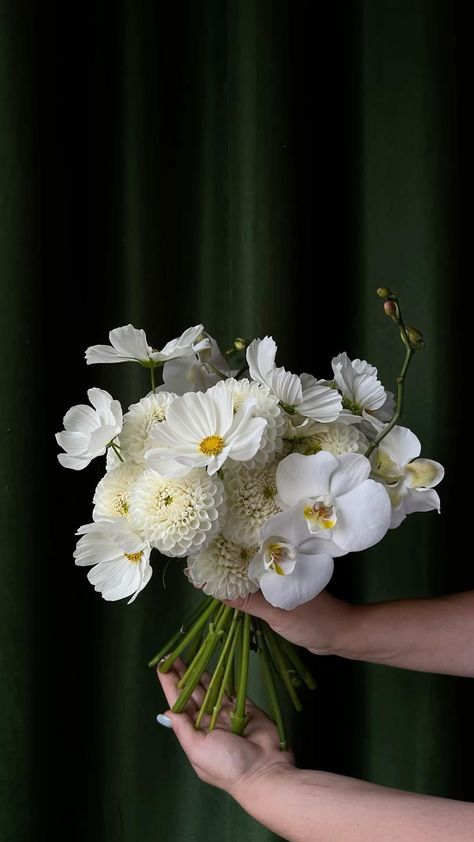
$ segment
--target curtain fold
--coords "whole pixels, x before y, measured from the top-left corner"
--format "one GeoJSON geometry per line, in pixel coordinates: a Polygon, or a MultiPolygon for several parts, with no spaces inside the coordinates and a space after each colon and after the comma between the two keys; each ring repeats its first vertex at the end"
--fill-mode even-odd
{"type": "MultiPolygon", "coordinates": [[[[368,553],[338,560],[330,591],[357,602],[438,594],[472,588],[472,572],[456,538],[468,501],[462,395],[469,383],[467,333],[462,331],[467,247],[461,204],[469,194],[470,156],[463,106],[466,91],[463,11],[460,3],[391,0],[317,4],[304,0],[185,0],[178,4],[127,0],[83,9],[69,4],[0,0],[0,270],[1,640],[0,831],[3,840],[42,840],[57,831],[73,842],[241,840],[260,842],[277,838],[244,814],[228,796],[199,782],[171,734],[154,723],[166,704],[147,661],[180,623],[198,597],[182,575],[182,562],[155,560],[153,579],[133,605],[104,603],[72,562],[76,529],[91,518],[91,498],[102,466],[73,475],[57,465],[54,436],[68,407],[84,400],[91,385],[108,389],[127,406],[148,390],[147,373],[138,366],[85,366],[82,353],[88,345],[106,342],[109,329],[132,321],[157,347],[199,321],[227,348],[235,337],[275,336],[281,365],[329,377],[331,356],[343,350],[377,364],[387,388],[398,373],[401,349],[373,291],[380,284],[398,291],[409,320],[426,334],[427,350],[415,358],[407,389],[405,423],[421,437],[424,455],[443,461],[448,474],[441,488],[443,515],[415,515],[368,553]]],[[[287,713],[298,765],[324,769],[431,794],[472,799],[472,682],[312,656],[319,685],[298,716],[287,713]]],[[[265,703],[255,665],[251,694],[265,703]]]]}

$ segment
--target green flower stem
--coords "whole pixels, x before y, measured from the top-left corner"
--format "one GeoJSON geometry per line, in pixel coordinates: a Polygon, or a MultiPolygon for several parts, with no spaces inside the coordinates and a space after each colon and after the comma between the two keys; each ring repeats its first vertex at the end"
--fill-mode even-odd
{"type": "Polygon", "coordinates": [[[232,621],[225,640],[210,682],[208,687],[195,724],[195,728],[199,729],[204,714],[208,711],[210,699],[214,696],[217,687],[218,692],[222,680],[222,676],[226,668],[226,661],[233,641],[240,612],[235,608],[232,621]]]}
{"type": "Polygon", "coordinates": [[[202,630],[196,634],[196,635],[190,643],[183,655],[183,659],[187,667],[191,664],[194,659],[201,648],[203,643],[204,637],[203,630],[202,630]]]}
{"type": "Polygon", "coordinates": [[[250,615],[245,614],[240,637],[240,668],[237,683],[237,687],[235,707],[231,713],[231,730],[233,734],[243,735],[248,719],[248,715],[245,710],[247,691],[249,661],[250,639],[250,623],[251,619],[250,615]]]}
{"type": "Polygon", "coordinates": [[[261,659],[263,675],[268,695],[279,737],[280,749],[283,751],[287,749],[288,745],[282,714],[274,679],[269,654],[260,623],[257,619],[256,624],[256,632],[258,647],[258,654],[261,659]]]}
{"type": "Polygon", "coordinates": [[[193,611],[188,617],[176,634],[166,643],[148,664],[149,667],[153,667],[166,655],[171,651],[175,644],[189,628],[194,621],[203,611],[207,605],[211,602],[213,598],[209,596],[206,596],[193,611]]]}
{"type": "Polygon", "coordinates": [[[159,667],[160,672],[165,673],[169,671],[173,663],[194,637],[202,628],[215,611],[220,604],[218,600],[213,598],[209,604],[191,626],[180,642],[176,645],[163,663],[159,667]]]}
{"type": "MultiPolygon", "coordinates": [[[[405,357],[402,369],[397,379],[397,398],[396,411],[389,424],[380,431],[374,440],[365,451],[365,455],[368,459],[378,445],[397,423],[402,415],[403,407],[404,387],[406,375],[412,358],[415,352],[408,342],[404,340],[406,351],[405,357]]],[[[401,330],[402,339],[405,334],[401,330]]]]}
{"type": "Polygon", "coordinates": [[[192,670],[194,670],[200,661],[205,649],[210,631],[213,631],[223,614],[225,607],[222,603],[218,609],[210,624],[206,634],[201,635],[201,641],[200,645],[195,647],[193,657],[188,659],[188,665],[186,670],[176,685],[180,688],[184,687],[192,670]]]}
{"type": "Polygon", "coordinates": [[[235,652],[238,636],[237,632],[235,635],[235,644],[232,653],[232,657],[229,657],[229,664],[230,664],[225,692],[229,699],[233,699],[235,692],[235,677],[234,660],[235,652]]]}
{"type": "Polygon", "coordinates": [[[217,645],[219,638],[223,636],[224,632],[224,627],[229,616],[233,610],[231,606],[225,606],[225,609],[216,625],[210,622],[209,632],[204,645],[201,656],[197,663],[191,670],[188,676],[186,684],[172,708],[173,711],[178,713],[183,711],[186,704],[212,657],[214,650],[217,645]]]}
{"type": "Polygon", "coordinates": [[[121,455],[120,450],[116,444],[112,441],[109,446],[111,446],[117,456],[121,463],[125,461],[121,455]]]}
{"type": "Polygon", "coordinates": [[[266,623],[262,623],[261,627],[270,653],[275,666],[280,674],[288,693],[295,708],[298,712],[302,710],[302,704],[293,685],[281,651],[270,627],[266,623]]]}
{"type": "Polygon", "coordinates": [[[150,365],[150,370],[151,384],[152,392],[155,393],[156,386],[155,381],[155,367],[154,365],[150,365]]]}
{"type": "MultiPolygon", "coordinates": [[[[235,632],[235,626],[232,634],[229,634],[228,640],[232,638],[230,643],[229,652],[225,669],[218,695],[212,712],[211,721],[209,727],[209,731],[213,730],[216,724],[217,718],[222,706],[222,702],[228,682],[230,671],[233,665],[234,653],[238,635],[235,632]]],[[[241,616],[235,616],[235,623],[239,622],[241,616]]],[[[238,611],[236,615],[240,615],[238,611]]]]}
{"type": "Polygon", "coordinates": [[[308,689],[314,689],[317,687],[317,683],[303,662],[298,653],[295,646],[279,636],[277,636],[277,641],[279,646],[285,653],[302,679],[308,689]]]}

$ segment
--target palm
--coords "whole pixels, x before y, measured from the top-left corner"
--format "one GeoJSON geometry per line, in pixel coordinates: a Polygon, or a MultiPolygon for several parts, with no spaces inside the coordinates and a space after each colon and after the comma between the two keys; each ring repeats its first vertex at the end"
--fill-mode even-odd
{"type": "MultiPolygon", "coordinates": [[[[276,765],[287,765],[293,763],[292,753],[280,751],[278,733],[274,723],[256,706],[248,699],[246,705],[249,719],[244,738],[231,733],[230,713],[235,704],[225,696],[217,721],[217,726],[213,731],[206,733],[211,718],[205,714],[201,724],[202,730],[196,730],[194,725],[210,679],[209,675],[205,674],[196,688],[187,704],[185,713],[180,715],[180,727],[175,731],[192,764],[200,778],[207,782],[223,788],[230,789],[253,775],[276,765]]],[[[171,709],[178,695],[177,683],[186,668],[179,658],[167,674],[157,673],[171,709]]]]}

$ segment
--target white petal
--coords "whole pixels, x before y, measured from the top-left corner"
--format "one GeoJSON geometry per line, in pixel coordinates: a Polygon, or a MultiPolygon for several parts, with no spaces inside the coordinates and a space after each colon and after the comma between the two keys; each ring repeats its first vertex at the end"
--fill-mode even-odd
{"type": "Polygon", "coordinates": [[[307,456],[300,454],[291,454],[282,460],[278,466],[276,474],[276,479],[279,497],[286,507],[292,507],[300,501],[309,497],[327,496],[329,493],[331,477],[334,472],[339,466],[339,459],[325,450],[313,455],[307,456]]]}
{"type": "Polygon", "coordinates": [[[279,575],[271,571],[265,573],[260,580],[260,586],[263,594],[268,602],[274,606],[288,610],[292,610],[299,605],[310,600],[323,590],[328,583],[332,575],[334,567],[333,559],[326,555],[311,556],[298,554],[294,570],[290,575],[279,575]]]}
{"type": "Polygon", "coordinates": [[[266,385],[266,375],[274,369],[277,347],[272,337],[267,336],[262,340],[256,339],[251,342],[247,349],[246,356],[251,379],[266,385]]]}
{"type": "Polygon", "coordinates": [[[150,353],[151,349],[147,341],[145,331],[141,329],[137,329],[130,324],[115,329],[109,332],[109,339],[117,354],[129,359],[140,361],[148,361],[150,358],[150,353]]]}
{"type": "Polygon", "coordinates": [[[288,406],[295,407],[300,405],[302,401],[302,388],[300,379],[297,375],[285,370],[283,367],[273,369],[267,376],[267,384],[276,397],[284,404],[288,406]]]}
{"type": "Polygon", "coordinates": [[[420,490],[410,489],[405,498],[403,506],[406,514],[410,514],[416,512],[423,512],[433,510],[440,512],[440,499],[438,493],[432,489],[420,490]]]}
{"type": "Polygon", "coordinates": [[[331,476],[329,490],[330,495],[332,499],[348,493],[354,488],[364,481],[369,478],[371,467],[369,460],[361,454],[347,452],[337,456],[339,464],[331,476]]]}
{"type": "Polygon", "coordinates": [[[373,480],[367,479],[347,494],[336,499],[337,524],[332,531],[332,540],[346,552],[361,551],[379,542],[390,526],[392,510],[389,497],[384,487],[373,480]]]}
{"type": "Polygon", "coordinates": [[[444,476],[444,469],[441,464],[433,460],[418,458],[405,467],[405,476],[407,477],[408,485],[413,488],[420,490],[428,488],[432,488],[441,482],[444,476]]]}
{"type": "MultiPolygon", "coordinates": [[[[416,436],[410,429],[396,425],[385,437],[381,442],[380,447],[389,457],[394,463],[400,466],[404,466],[412,460],[420,456],[421,449],[421,445],[419,440],[416,436]]],[[[378,428],[385,426],[377,424],[378,428]]]]}
{"type": "Polygon", "coordinates": [[[342,400],[338,391],[334,389],[330,388],[321,381],[317,381],[312,375],[302,374],[301,381],[303,390],[301,402],[296,406],[299,413],[312,419],[326,423],[336,420],[342,410],[342,400]]]}
{"type": "Polygon", "coordinates": [[[67,454],[58,454],[57,458],[60,463],[63,467],[68,468],[75,470],[80,470],[86,467],[90,464],[91,457],[74,457],[67,454]]]}

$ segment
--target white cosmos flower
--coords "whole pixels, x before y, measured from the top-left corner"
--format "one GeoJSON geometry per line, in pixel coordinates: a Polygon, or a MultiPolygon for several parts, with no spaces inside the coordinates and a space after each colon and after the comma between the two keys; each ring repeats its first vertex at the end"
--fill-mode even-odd
{"type": "Polygon", "coordinates": [[[338,456],[322,451],[313,455],[291,454],[280,462],[276,474],[279,501],[285,508],[289,508],[297,519],[306,522],[308,531],[326,542],[328,556],[337,557],[353,551],[363,550],[379,542],[390,526],[391,516],[390,499],[382,485],[369,478],[371,467],[369,460],[360,454],[344,453],[338,456]]]}
{"type": "Polygon", "coordinates": [[[222,481],[217,476],[211,478],[203,469],[195,469],[182,478],[170,478],[161,476],[151,469],[147,469],[131,488],[129,496],[129,516],[132,524],[149,542],[155,548],[167,556],[181,557],[200,550],[212,540],[223,521],[225,513],[225,499],[222,481]]]}
{"type": "Polygon", "coordinates": [[[312,375],[305,373],[300,376],[275,366],[275,361],[277,346],[271,337],[266,336],[263,340],[256,339],[251,342],[247,349],[247,360],[251,378],[257,382],[267,386],[276,397],[287,412],[299,414],[321,422],[334,421],[338,416],[342,408],[341,398],[337,390],[328,387],[325,381],[318,381],[312,375]]]}
{"type": "Polygon", "coordinates": [[[204,327],[200,324],[188,329],[179,337],[170,341],[159,351],[153,348],[148,344],[145,331],[129,324],[110,331],[109,335],[110,345],[97,345],[87,348],[85,355],[87,364],[104,363],[113,363],[135,361],[147,366],[152,366],[170,359],[194,354],[194,343],[204,327]]]}
{"type": "Polygon", "coordinates": [[[356,359],[351,361],[345,352],[332,359],[332,366],[334,374],[334,380],[343,397],[343,408],[353,415],[370,419],[372,413],[381,410],[387,400],[387,393],[378,378],[377,369],[364,360],[356,359]]]}
{"type": "Polygon", "coordinates": [[[277,607],[290,610],[314,597],[323,590],[332,576],[334,567],[333,559],[327,554],[327,542],[309,535],[304,519],[295,517],[292,511],[286,511],[275,515],[267,521],[262,530],[262,546],[251,562],[249,568],[249,575],[258,580],[263,594],[267,601],[277,607]]]}
{"type": "Polygon", "coordinates": [[[192,391],[205,391],[223,378],[231,375],[228,362],[221,352],[215,339],[204,332],[204,339],[200,346],[195,346],[195,353],[191,356],[174,359],[164,363],[162,375],[165,386],[159,387],[158,391],[165,389],[169,390],[179,395],[192,391]],[[207,339],[207,346],[203,345],[207,339]]]}
{"type": "Polygon", "coordinates": [[[91,388],[87,393],[92,407],[87,405],[77,405],[68,410],[63,420],[65,431],[56,434],[56,441],[67,453],[57,455],[62,466],[76,470],[84,469],[93,458],[105,454],[108,444],[121,432],[122,424],[122,411],[119,401],[113,399],[109,393],[98,388],[91,388]]]}
{"type": "Polygon", "coordinates": [[[364,454],[367,449],[369,442],[357,426],[336,422],[327,425],[313,424],[308,429],[308,434],[304,436],[300,427],[300,434],[293,437],[290,442],[292,452],[296,452],[305,455],[312,455],[322,450],[337,455],[349,452],[360,453],[364,454]]]}
{"type": "MultiPolygon", "coordinates": [[[[420,457],[421,449],[420,441],[410,429],[396,425],[382,440],[372,457],[372,462],[375,468],[374,477],[383,483],[389,495],[393,507],[391,528],[398,527],[409,513],[433,510],[440,511],[440,499],[434,488],[444,478],[444,468],[438,462],[420,457]]],[[[383,429],[381,423],[378,428],[383,429]]]]}
{"type": "Polygon", "coordinates": [[[143,472],[143,467],[133,462],[119,462],[117,466],[107,472],[97,485],[93,500],[94,504],[93,517],[94,521],[115,519],[119,517],[127,517],[129,512],[129,499],[130,489],[143,472]]]}
{"type": "Polygon", "coordinates": [[[280,408],[276,397],[270,392],[269,388],[244,378],[237,380],[233,378],[229,378],[223,381],[222,387],[228,390],[232,396],[234,414],[238,411],[248,398],[255,399],[254,415],[265,419],[267,424],[263,431],[262,437],[259,448],[253,457],[244,463],[248,469],[262,467],[270,462],[276,453],[282,449],[282,437],[286,422],[284,414],[280,408]]]}
{"type": "Polygon", "coordinates": [[[143,460],[147,451],[155,445],[150,436],[151,431],[155,425],[165,420],[168,407],[178,395],[164,391],[149,394],[137,403],[130,406],[128,411],[124,416],[120,443],[122,454],[125,458],[137,461],[143,460]]]}
{"type": "Polygon", "coordinates": [[[133,531],[125,517],[112,521],[96,522],[82,526],[76,534],[83,536],[78,541],[74,556],[76,564],[82,566],[94,565],[88,574],[88,579],[97,591],[101,593],[104,599],[114,601],[131,596],[129,603],[133,601],[141,590],[146,586],[152,575],[152,569],[149,563],[151,548],[138,534],[133,531]]]}
{"type": "Polygon", "coordinates": [[[257,591],[259,587],[259,582],[249,576],[249,563],[258,549],[257,545],[253,546],[232,542],[219,534],[206,549],[194,555],[189,556],[185,572],[191,582],[197,587],[201,587],[204,593],[211,595],[218,599],[233,599],[242,598],[257,591]]]}
{"type": "Polygon", "coordinates": [[[227,501],[228,514],[222,532],[225,537],[237,543],[242,542],[246,545],[260,545],[260,531],[263,525],[271,516],[280,511],[280,507],[277,503],[276,469],[277,461],[261,469],[250,470],[244,465],[236,465],[225,470],[223,479],[227,501]]]}
{"type": "Polygon", "coordinates": [[[252,458],[260,447],[263,432],[267,424],[265,418],[253,417],[256,400],[248,398],[234,416],[232,395],[221,382],[206,392],[190,392],[174,400],[169,406],[166,420],[151,430],[151,437],[158,447],[147,452],[146,460],[153,469],[166,476],[184,476],[194,467],[206,467],[209,475],[215,474],[227,458],[238,461],[246,461],[252,458]]]}

